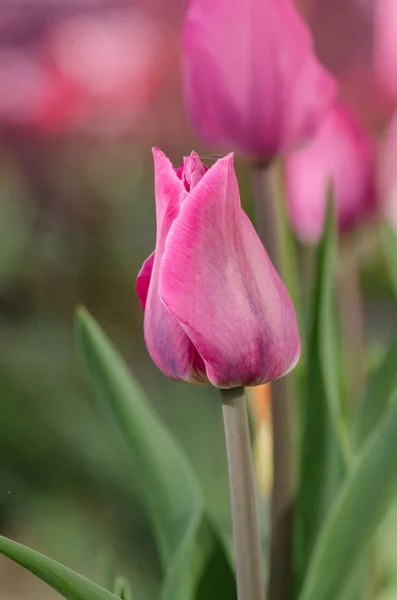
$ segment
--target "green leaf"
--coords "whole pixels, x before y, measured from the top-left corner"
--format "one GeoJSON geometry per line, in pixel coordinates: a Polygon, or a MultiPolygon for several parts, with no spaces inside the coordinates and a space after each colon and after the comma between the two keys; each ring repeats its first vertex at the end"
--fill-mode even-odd
{"type": "MultiPolygon", "coordinates": [[[[211,535],[203,520],[204,508],[201,488],[182,450],[151,407],[142,390],[131,375],[121,357],[94,320],[84,308],[77,312],[77,335],[80,352],[90,380],[99,398],[111,412],[129,447],[133,468],[132,475],[138,484],[151,520],[165,574],[161,600],[188,600],[193,597],[198,580],[211,550],[211,535]]],[[[187,396],[190,389],[186,386],[187,396]]]]}
{"type": "Polygon", "coordinates": [[[298,600],[335,600],[348,583],[349,578],[373,540],[377,529],[395,499],[397,492],[397,398],[396,395],[388,410],[355,459],[354,464],[340,491],[317,542],[302,593],[298,600]]]}
{"type": "Polygon", "coordinates": [[[288,204],[286,195],[284,166],[283,162],[280,160],[274,163],[274,171],[273,175],[275,182],[273,193],[277,195],[276,208],[278,212],[277,222],[279,229],[279,238],[283,249],[282,256],[283,262],[282,267],[283,279],[294,305],[299,325],[302,325],[302,314],[298,280],[298,272],[295,243],[294,237],[287,211],[288,204]]]}
{"type": "Polygon", "coordinates": [[[214,533],[215,542],[213,546],[211,556],[206,566],[199,584],[195,600],[237,600],[237,593],[235,576],[229,561],[225,553],[218,536],[214,533]]]}
{"type": "Polygon", "coordinates": [[[6,556],[23,567],[44,581],[68,600],[118,600],[116,596],[103,588],[68,568],[45,556],[25,546],[1,536],[0,537],[0,553],[6,556]]]}
{"type": "Polygon", "coordinates": [[[122,600],[133,600],[132,594],[131,587],[127,579],[120,576],[116,578],[114,589],[114,592],[116,596],[122,600]]]}
{"type": "Polygon", "coordinates": [[[335,253],[336,245],[335,222],[332,203],[328,203],[324,235],[317,251],[315,276],[310,317],[305,390],[301,415],[301,444],[299,486],[296,509],[296,521],[294,557],[295,583],[295,591],[299,592],[311,555],[316,540],[345,472],[347,459],[346,438],[343,430],[338,379],[338,365],[336,356],[335,323],[333,305],[335,253]]]}
{"type": "Polygon", "coordinates": [[[397,388],[397,335],[395,335],[391,341],[387,351],[383,360],[368,384],[366,393],[357,408],[352,425],[352,435],[353,443],[356,448],[362,445],[370,433],[376,426],[380,420],[388,406],[394,392],[397,388]]]}
{"type": "Polygon", "coordinates": [[[389,225],[385,224],[382,229],[381,234],[381,240],[383,251],[383,253],[387,268],[390,280],[395,297],[397,298],[397,263],[396,259],[397,253],[397,235],[395,231],[389,225]]]}

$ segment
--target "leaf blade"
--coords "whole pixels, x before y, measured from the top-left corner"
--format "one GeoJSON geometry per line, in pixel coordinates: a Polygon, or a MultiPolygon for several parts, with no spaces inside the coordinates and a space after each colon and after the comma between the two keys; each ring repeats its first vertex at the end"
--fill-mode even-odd
{"type": "Polygon", "coordinates": [[[317,251],[315,277],[312,296],[311,322],[309,327],[308,354],[306,368],[306,387],[301,415],[301,447],[299,481],[299,489],[297,501],[294,558],[295,580],[295,592],[299,593],[317,537],[346,470],[347,462],[347,452],[345,434],[342,428],[342,419],[338,383],[338,369],[336,357],[335,323],[333,309],[334,275],[336,240],[336,225],[331,197],[328,202],[324,234],[317,251]]]}
{"type": "Polygon", "coordinates": [[[6,556],[26,569],[44,581],[68,600],[118,600],[115,595],[79,574],[40,553],[10,539],[0,536],[0,553],[6,556]]]}
{"type": "Polygon", "coordinates": [[[383,254],[390,280],[391,285],[395,298],[397,298],[397,265],[396,261],[397,245],[397,235],[393,228],[386,224],[385,223],[381,231],[381,243],[383,251],[383,254]]]}
{"type": "Polygon", "coordinates": [[[184,454],[147,401],[143,392],[131,375],[121,357],[94,320],[84,308],[77,311],[76,329],[80,354],[90,380],[97,395],[111,412],[129,447],[135,475],[151,519],[165,573],[162,600],[188,600],[192,595],[200,573],[208,557],[210,543],[203,533],[204,503],[200,486],[184,454]]]}
{"type": "Polygon", "coordinates": [[[356,410],[352,426],[352,435],[353,443],[356,448],[360,447],[381,418],[389,403],[397,386],[397,333],[391,340],[383,360],[371,379],[364,395],[356,410]]]}
{"type": "Polygon", "coordinates": [[[392,405],[361,450],[351,471],[340,489],[337,499],[329,515],[317,542],[306,580],[299,600],[328,600],[338,597],[348,580],[350,575],[359,563],[360,559],[372,540],[378,526],[397,494],[397,454],[395,450],[397,443],[397,398],[395,394],[392,405]]]}

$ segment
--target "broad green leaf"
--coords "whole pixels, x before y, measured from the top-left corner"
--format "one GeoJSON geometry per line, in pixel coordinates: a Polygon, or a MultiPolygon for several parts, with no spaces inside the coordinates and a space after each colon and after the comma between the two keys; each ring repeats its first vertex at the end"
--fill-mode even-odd
{"type": "Polygon", "coordinates": [[[389,275],[390,280],[393,290],[395,296],[397,299],[397,263],[396,259],[397,253],[397,234],[390,226],[385,224],[381,232],[381,240],[383,251],[384,257],[389,275]]]}
{"type": "Polygon", "coordinates": [[[340,405],[335,335],[335,324],[333,304],[335,254],[336,244],[335,225],[332,205],[329,201],[327,211],[324,235],[317,251],[315,277],[313,289],[306,363],[306,381],[301,414],[301,444],[299,486],[296,510],[296,521],[294,557],[295,581],[295,591],[299,592],[311,555],[316,540],[345,472],[347,456],[340,405]]]}
{"type": "Polygon", "coordinates": [[[355,459],[351,470],[340,490],[317,542],[307,576],[299,600],[333,600],[339,597],[349,580],[351,574],[357,566],[372,542],[377,529],[396,497],[397,489],[397,395],[395,395],[389,409],[384,415],[378,426],[370,436],[355,459]]]}
{"type": "Polygon", "coordinates": [[[212,539],[203,517],[204,508],[201,488],[182,450],[155,413],[141,389],[130,373],[121,357],[92,317],[83,308],[77,312],[77,333],[79,349],[90,380],[98,396],[111,411],[129,447],[133,469],[131,474],[139,486],[151,520],[165,574],[161,600],[188,600],[192,598],[199,578],[210,553],[212,539]]]}
{"type": "Polygon", "coordinates": [[[352,426],[352,433],[353,443],[355,447],[360,447],[370,433],[376,426],[387,408],[395,390],[397,389],[397,335],[395,335],[391,341],[387,351],[383,360],[371,379],[366,392],[363,398],[357,407],[352,426]]]}
{"type": "Polygon", "coordinates": [[[114,594],[122,600],[133,600],[132,594],[131,587],[127,579],[120,576],[116,578],[114,589],[114,594]]]}
{"type": "Polygon", "coordinates": [[[57,591],[68,600],[118,600],[116,596],[103,588],[68,568],[45,556],[21,544],[0,536],[0,553],[6,556],[28,570],[41,579],[57,591]]]}

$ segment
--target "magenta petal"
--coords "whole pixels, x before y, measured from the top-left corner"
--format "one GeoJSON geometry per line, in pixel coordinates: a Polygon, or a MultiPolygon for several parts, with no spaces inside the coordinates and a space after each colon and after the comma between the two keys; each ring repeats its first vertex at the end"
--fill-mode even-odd
{"type": "Polygon", "coordinates": [[[157,365],[167,376],[180,381],[206,381],[204,365],[194,346],[176,319],[167,309],[161,301],[158,293],[160,261],[164,250],[166,239],[173,221],[177,216],[187,193],[183,183],[175,171],[170,161],[160,150],[154,149],[153,153],[155,166],[155,187],[157,226],[156,246],[155,253],[144,263],[137,282],[137,292],[145,309],[144,320],[144,331],[147,348],[153,360],[157,365]]]}
{"type": "Polygon", "coordinates": [[[150,282],[152,274],[155,255],[155,252],[152,253],[146,260],[143,264],[141,269],[138,275],[136,283],[136,291],[142,306],[143,310],[145,310],[146,303],[150,282]]]}
{"type": "Polygon", "coordinates": [[[216,163],[205,175],[185,200],[168,234],[160,268],[159,294],[166,307],[183,327],[204,361],[208,378],[212,384],[222,387],[263,383],[281,376],[295,365],[300,353],[300,343],[295,312],[287,292],[271,263],[251,223],[241,208],[238,188],[233,166],[233,156],[229,155],[216,163]]]}
{"type": "Polygon", "coordinates": [[[183,170],[183,177],[186,183],[190,192],[202,178],[208,169],[201,161],[199,157],[196,152],[192,152],[189,157],[184,157],[183,170]]]}

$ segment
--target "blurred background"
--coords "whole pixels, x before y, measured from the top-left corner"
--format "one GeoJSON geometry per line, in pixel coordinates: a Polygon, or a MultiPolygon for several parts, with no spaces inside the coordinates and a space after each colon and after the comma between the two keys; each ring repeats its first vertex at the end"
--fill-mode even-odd
{"type": "MultiPolygon", "coordinates": [[[[75,306],[85,304],[116,343],[160,413],[184,445],[206,489],[213,512],[228,523],[228,494],[221,413],[209,390],[188,389],[165,379],[148,358],[143,339],[141,307],[135,293],[135,280],[142,263],[154,247],[155,223],[151,146],[160,146],[176,163],[194,147],[200,151],[185,118],[181,100],[179,74],[179,35],[185,7],[179,0],[14,0],[0,4],[0,533],[34,547],[112,589],[115,575],[126,575],[131,581],[134,594],[141,600],[157,598],[161,574],[156,552],[123,445],[100,411],[86,383],[74,349],[73,326],[75,306]],[[210,456],[200,450],[211,439],[210,456]]],[[[0,557],[0,600],[58,598],[57,594],[25,571],[0,557]]]]}
{"type": "MultiPolygon", "coordinates": [[[[155,228],[151,146],[160,146],[176,164],[194,148],[205,158],[212,158],[196,139],[185,117],[180,89],[180,32],[185,10],[184,0],[0,0],[0,533],[26,543],[107,586],[120,574],[128,577],[139,600],[154,599],[160,583],[160,569],[149,528],[122,443],[99,410],[86,383],[74,349],[73,328],[75,306],[85,304],[120,349],[158,411],[182,443],[202,483],[211,514],[229,535],[229,504],[220,406],[210,389],[186,387],[167,380],[150,361],[143,342],[141,309],[134,292],[136,273],[154,246],[155,228]]],[[[381,138],[393,107],[372,81],[373,3],[368,0],[310,0],[299,3],[313,29],[319,57],[340,78],[341,96],[377,140],[381,138]]],[[[366,335],[369,346],[368,364],[376,360],[381,344],[397,322],[393,292],[381,252],[376,242],[362,263],[361,280],[365,294],[366,335]]],[[[0,558],[0,600],[56,598],[56,593],[4,558],[0,558]]],[[[243,203],[250,214],[251,187],[247,165],[237,165],[243,203]]],[[[386,559],[382,577],[397,580],[397,565],[386,559]]],[[[396,544],[397,528],[387,524],[387,544],[396,544]]]]}

